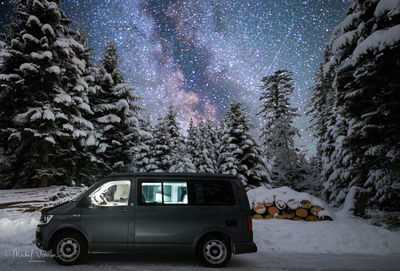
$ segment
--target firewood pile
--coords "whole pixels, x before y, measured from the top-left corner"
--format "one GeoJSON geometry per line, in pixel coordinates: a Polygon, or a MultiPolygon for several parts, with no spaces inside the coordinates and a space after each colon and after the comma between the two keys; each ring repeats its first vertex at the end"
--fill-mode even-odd
{"type": "Polygon", "coordinates": [[[304,221],[320,221],[333,220],[332,215],[322,207],[322,201],[306,193],[300,193],[287,187],[280,188],[267,191],[269,195],[262,201],[260,201],[260,197],[255,198],[251,201],[252,213],[253,219],[284,219],[304,221]]]}

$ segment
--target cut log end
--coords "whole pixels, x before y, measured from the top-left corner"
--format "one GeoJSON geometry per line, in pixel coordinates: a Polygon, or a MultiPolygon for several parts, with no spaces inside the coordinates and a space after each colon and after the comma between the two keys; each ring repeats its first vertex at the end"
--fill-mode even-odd
{"type": "Polygon", "coordinates": [[[303,218],[307,217],[308,215],[308,211],[306,209],[300,208],[295,211],[296,216],[303,218]]]}
{"type": "Polygon", "coordinates": [[[282,212],[284,217],[288,219],[292,219],[295,215],[294,211],[292,210],[285,210],[282,212]]]}
{"type": "Polygon", "coordinates": [[[279,209],[276,207],[269,207],[268,209],[268,213],[271,215],[279,214],[279,209]]]}
{"type": "Polygon", "coordinates": [[[309,222],[314,221],[319,221],[319,218],[317,216],[311,215],[309,216],[307,216],[305,220],[309,222]]]}
{"type": "Polygon", "coordinates": [[[310,209],[311,207],[311,202],[308,200],[302,200],[300,203],[302,208],[306,209],[310,209]]]}

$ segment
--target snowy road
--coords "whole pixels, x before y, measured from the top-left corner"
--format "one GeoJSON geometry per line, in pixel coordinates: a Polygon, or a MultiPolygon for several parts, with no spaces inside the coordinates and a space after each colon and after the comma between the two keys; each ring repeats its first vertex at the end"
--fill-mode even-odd
{"type": "MultiPolygon", "coordinates": [[[[6,251],[0,248],[0,271],[25,270],[75,270],[144,270],[148,271],[157,270],[161,271],[170,270],[211,270],[213,269],[203,267],[194,255],[164,255],[160,256],[142,255],[113,255],[97,254],[89,255],[88,259],[83,263],[77,266],[68,267],[60,266],[52,259],[48,258],[38,257],[35,252],[39,252],[32,246],[18,247],[18,253],[24,252],[25,250],[29,253],[25,255],[17,255],[11,251],[6,251]],[[31,259],[30,255],[31,249],[35,250],[31,259]]],[[[234,255],[230,263],[223,270],[320,270],[399,270],[400,266],[400,255],[396,254],[380,256],[374,255],[361,255],[313,254],[283,253],[273,253],[259,252],[254,254],[240,255],[234,255]]]]}

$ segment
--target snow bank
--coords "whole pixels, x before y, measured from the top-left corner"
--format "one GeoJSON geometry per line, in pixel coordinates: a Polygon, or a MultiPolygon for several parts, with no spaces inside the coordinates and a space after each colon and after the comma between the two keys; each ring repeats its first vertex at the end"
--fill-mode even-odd
{"type": "Polygon", "coordinates": [[[27,244],[31,244],[35,237],[35,233],[36,225],[38,224],[40,216],[37,214],[24,214],[20,215],[16,215],[4,217],[0,217],[0,244],[5,245],[11,244],[16,245],[27,244]]]}
{"type": "Polygon", "coordinates": [[[400,232],[391,232],[383,228],[370,225],[365,222],[361,219],[348,219],[344,220],[311,222],[271,219],[269,220],[253,220],[254,240],[258,247],[259,251],[272,252],[285,252],[306,253],[361,254],[380,255],[396,253],[400,253],[400,232]]]}

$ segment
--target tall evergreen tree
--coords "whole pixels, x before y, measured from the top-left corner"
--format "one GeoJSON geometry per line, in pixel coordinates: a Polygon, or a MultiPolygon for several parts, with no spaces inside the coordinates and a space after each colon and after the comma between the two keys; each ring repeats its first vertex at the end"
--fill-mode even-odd
{"type": "MultiPolygon", "coordinates": [[[[152,159],[151,168],[155,171],[167,172],[171,170],[178,170],[173,167],[175,162],[179,161],[178,157],[182,155],[184,147],[184,140],[182,135],[181,135],[175,113],[172,106],[170,106],[166,116],[159,118],[154,130],[152,159]]],[[[180,162],[187,162],[187,160],[183,161],[180,162]]]]}
{"type": "Polygon", "coordinates": [[[400,206],[399,195],[391,186],[400,179],[400,116],[399,112],[400,104],[399,88],[400,80],[398,76],[399,62],[393,59],[399,59],[400,53],[400,18],[398,14],[399,5],[388,5],[387,1],[354,1],[348,12],[347,17],[334,29],[332,37],[325,53],[329,58],[325,60],[319,82],[328,82],[333,94],[333,100],[330,104],[322,103],[325,107],[338,112],[326,129],[335,131],[331,139],[324,137],[320,145],[329,145],[334,142],[334,149],[321,154],[331,159],[322,160],[323,167],[327,168],[332,167],[336,170],[328,172],[324,192],[336,205],[343,202],[344,196],[352,185],[357,185],[363,187],[371,193],[370,204],[376,204],[381,207],[388,206],[400,206]]]}
{"type": "Polygon", "coordinates": [[[265,76],[262,80],[263,83],[261,95],[259,99],[263,102],[259,114],[264,118],[264,123],[261,136],[264,141],[264,145],[268,158],[272,164],[272,169],[271,176],[274,186],[289,186],[295,189],[305,181],[304,168],[300,162],[300,158],[294,143],[294,137],[299,136],[299,132],[293,125],[293,121],[296,116],[297,109],[290,106],[289,96],[291,95],[294,89],[293,85],[292,72],[287,70],[278,70],[273,75],[265,76]]]}
{"type": "Polygon", "coordinates": [[[133,88],[126,83],[118,65],[119,57],[115,43],[112,41],[107,44],[101,64],[95,79],[97,87],[94,93],[89,96],[91,101],[94,113],[93,121],[100,136],[98,140],[97,156],[101,159],[103,166],[105,172],[114,171],[125,171],[131,163],[132,151],[139,138],[138,119],[138,111],[140,108],[137,104],[139,97],[132,94],[133,88]]]}
{"type": "Polygon", "coordinates": [[[1,60],[0,75],[0,102],[2,109],[0,116],[0,135],[3,153],[7,165],[2,168],[2,179],[6,186],[46,186],[50,184],[65,183],[71,182],[75,172],[75,160],[79,158],[84,150],[83,143],[87,137],[87,131],[93,129],[92,123],[84,118],[86,114],[91,112],[87,97],[88,87],[82,75],[85,71],[86,63],[81,54],[85,49],[83,45],[74,39],[74,31],[69,27],[71,21],[58,6],[59,2],[40,0],[35,1],[21,0],[17,5],[13,20],[9,27],[9,32],[3,40],[4,44],[0,56],[1,60]]]}
{"type": "Polygon", "coordinates": [[[224,128],[222,132],[220,151],[219,164],[220,172],[226,174],[232,174],[236,176],[249,188],[261,185],[265,185],[269,187],[270,179],[267,170],[267,166],[261,150],[251,133],[251,126],[243,109],[241,103],[237,102],[231,104],[229,111],[228,111],[224,120],[224,128]]]}
{"type": "Polygon", "coordinates": [[[205,124],[202,120],[197,127],[193,125],[193,121],[191,120],[189,125],[187,141],[186,146],[187,152],[192,158],[193,163],[197,172],[204,173],[216,173],[212,159],[212,154],[209,149],[208,141],[210,140],[209,135],[206,131],[205,124]]]}
{"type": "Polygon", "coordinates": [[[132,170],[135,172],[150,172],[154,170],[153,166],[153,162],[154,158],[152,158],[152,153],[153,129],[149,119],[147,118],[139,118],[139,122],[140,134],[139,141],[134,148],[133,153],[132,170]]]}

